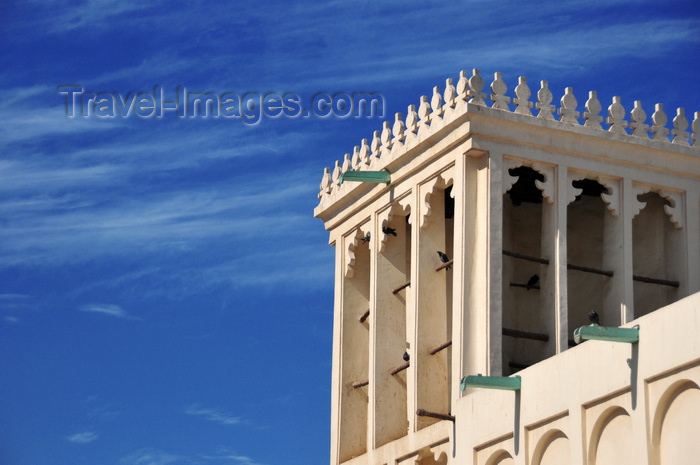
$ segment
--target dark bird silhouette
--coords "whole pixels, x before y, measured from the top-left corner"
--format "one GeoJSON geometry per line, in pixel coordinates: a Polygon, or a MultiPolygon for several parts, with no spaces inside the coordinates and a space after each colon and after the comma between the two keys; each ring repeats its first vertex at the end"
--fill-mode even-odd
{"type": "Polygon", "coordinates": [[[410,360],[410,355],[406,351],[403,355],[403,360],[407,362],[410,360]]]}
{"type": "Polygon", "coordinates": [[[529,278],[529,279],[526,285],[526,290],[529,290],[535,286],[539,281],[539,277],[536,273],[529,278]]]}
{"type": "Polygon", "coordinates": [[[382,231],[386,234],[390,234],[394,236],[397,236],[396,230],[393,228],[387,226],[383,226],[385,227],[382,227],[382,231]]]}
{"type": "MultiPolygon", "coordinates": [[[[440,251],[436,251],[439,256],[442,263],[446,263],[449,262],[449,257],[444,253],[440,251]]],[[[452,266],[447,266],[446,269],[450,269],[451,267],[452,266]]]]}
{"type": "Polygon", "coordinates": [[[370,241],[371,237],[371,233],[370,232],[366,232],[368,233],[361,239],[363,243],[368,243],[370,241]]]}
{"type": "Polygon", "coordinates": [[[591,324],[599,325],[599,315],[595,310],[591,310],[588,314],[588,317],[591,324]]]}

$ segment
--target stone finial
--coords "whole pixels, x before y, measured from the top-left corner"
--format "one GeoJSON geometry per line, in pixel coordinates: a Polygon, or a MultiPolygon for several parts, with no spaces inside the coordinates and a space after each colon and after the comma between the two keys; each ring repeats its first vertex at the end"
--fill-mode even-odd
{"type": "Polygon", "coordinates": [[[508,103],[510,102],[510,98],[504,95],[507,91],[507,86],[503,80],[501,72],[494,72],[494,80],[491,84],[491,89],[493,93],[490,97],[490,100],[494,102],[492,108],[500,109],[505,110],[509,110],[508,103]]]}
{"type": "Polygon", "coordinates": [[[589,91],[589,97],[585,104],[585,107],[587,111],[582,114],[585,120],[584,126],[593,128],[602,129],[601,124],[599,123],[603,121],[603,117],[599,115],[602,108],[601,104],[597,98],[597,91],[589,91]]]}
{"type": "Polygon", "coordinates": [[[577,105],[577,100],[574,95],[572,86],[565,89],[565,93],[560,100],[561,106],[558,111],[558,113],[560,116],[560,121],[574,124],[578,124],[579,113],[576,109],[577,105]]]}
{"type": "Polygon", "coordinates": [[[456,101],[455,99],[457,94],[455,86],[453,84],[453,78],[446,78],[446,85],[443,98],[446,106],[452,108],[454,108],[456,101]]]}
{"type": "Polygon", "coordinates": [[[332,174],[332,183],[335,185],[339,185],[340,175],[341,177],[342,172],[341,168],[340,161],[336,160],[332,174]]]}
{"type": "Polygon", "coordinates": [[[627,134],[624,128],[628,125],[624,118],[626,113],[624,108],[621,103],[621,97],[615,95],[612,100],[612,104],[608,108],[608,112],[609,116],[606,121],[610,126],[607,131],[616,133],[627,134]]]}
{"type": "Polygon", "coordinates": [[[628,126],[633,129],[632,135],[647,138],[648,136],[647,132],[649,127],[645,122],[647,116],[642,107],[641,101],[634,101],[634,107],[630,114],[632,121],[628,126]]]}
{"type": "Polygon", "coordinates": [[[418,110],[418,114],[421,122],[425,124],[430,124],[430,113],[431,109],[430,104],[427,96],[424,95],[420,97],[420,101],[418,110]]]}
{"type": "Polygon", "coordinates": [[[657,103],[655,106],[655,111],[652,115],[652,120],[653,124],[651,128],[653,135],[652,139],[657,140],[661,140],[668,141],[666,136],[669,131],[665,126],[667,122],[668,118],[663,110],[663,104],[657,103]]]}
{"type": "Polygon", "coordinates": [[[548,88],[548,81],[542,79],[541,83],[541,87],[537,94],[538,100],[534,107],[540,110],[536,117],[548,120],[553,120],[554,118],[552,114],[555,110],[555,106],[550,104],[553,99],[553,96],[551,92],[548,88]]]}
{"type": "Polygon", "coordinates": [[[361,164],[364,165],[369,165],[370,161],[370,148],[368,144],[368,139],[364,138],[366,139],[362,139],[362,144],[360,150],[360,156],[361,164]]]}
{"type": "Polygon", "coordinates": [[[392,129],[392,133],[394,137],[394,140],[402,143],[405,138],[404,129],[406,128],[402,119],[402,115],[399,111],[395,115],[395,120],[392,129]]]}
{"type": "Polygon", "coordinates": [[[344,155],[344,159],[341,168],[342,173],[344,173],[351,170],[352,165],[350,155],[351,154],[347,153],[344,155]]]}
{"type": "Polygon", "coordinates": [[[686,117],[685,118],[684,108],[678,108],[676,117],[674,117],[673,122],[674,129],[670,133],[675,137],[671,140],[673,144],[684,145],[689,146],[688,139],[690,135],[686,130],[688,126],[688,121],[686,117]]]}
{"type": "Polygon", "coordinates": [[[693,133],[691,134],[691,138],[693,141],[693,146],[698,146],[698,139],[700,138],[699,133],[700,135],[700,112],[695,112],[694,117],[694,119],[692,123],[692,129],[693,133]]]}
{"type": "Polygon", "coordinates": [[[373,138],[371,144],[371,155],[373,159],[375,159],[379,157],[380,149],[381,146],[380,131],[374,131],[373,136],[373,138]]]}
{"type": "Polygon", "coordinates": [[[435,86],[433,89],[433,93],[431,99],[431,107],[433,112],[438,116],[442,116],[444,110],[442,106],[443,102],[442,97],[439,86],[435,86]]]}
{"type": "Polygon", "coordinates": [[[456,87],[457,97],[462,100],[466,100],[468,97],[468,88],[469,82],[465,70],[460,71],[460,76],[456,87]]]}
{"type": "Polygon", "coordinates": [[[320,191],[318,197],[320,198],[325,193],[330,193],[331,189],[331,180],[330,169],[327,167],[325,167],[320,185],[320,191]]]}
{"type": "Polygon", "coordinates": [[[355,145],[352,157],[351,164],[353,170],[357,170],[359,167],[361,162],[360,157],[360,147],[355,145]]]}
{"type": "Polygon", "coordinates": [[[418,125],[418,115],[416,111],[416,105],[409,105],[406,120],[406,130],[410,133],[415,133],[417,129],[418,125]]]}
{"type": "Polygon", "coordinates": [[[382,148],[390,149],[392,145],[391,135],[392,136],[390,125],[389,121],[383,121],[383,128],[381,134],[381,138],[382,148]]]}
{"type": "Polygon", "coordinates": [[[526,77],[520,75],[519,79],[519,83],[515,89],[516,98],[513,99],[513,103],[517,105],[516,110],[515,108],[514,113],[522,114],[526,115],[531,116],[530,108],[534,105],[529,100],[531,96],[531,91],[526,81],[526,77]]]}
{"type": "Polygon", "coordinates": [[[486,94],[481,92],[484,87],[484,82],[480,75],[479,69],[473,69],[473,74],[469,80],[469,87],[470,89],[468,94],[471,99],[469,102],[470,103],[478,105],[485,105],[484,99],[486,96],[486,94]]]}

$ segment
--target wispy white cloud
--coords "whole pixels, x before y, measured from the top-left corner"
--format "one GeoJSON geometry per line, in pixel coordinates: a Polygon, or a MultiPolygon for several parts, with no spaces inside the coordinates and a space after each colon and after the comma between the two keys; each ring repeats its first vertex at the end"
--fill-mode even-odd
{"type": "Polygon", "coordinates": [[[84,134],[95,131],[105,131],[114,129],[124,125],[126,120],[119,118],[106,119],[102,118],[77,116],[71,117],[67,116],[65,105],[59,106],[34,108],[14,107],[9,110],[7,104],[0,119],[0,134],[3,146],[12,143],[31,140],[35,141],[46,136],[66,136],[74,134],[84,134]]]}
{"type": "Polygon", "coordinates": [[[93,432],[87,431],[85,432],[78,433],[68,436],[66,439],[71,442],[78,444],[85,444],[90,443],[98,439],[99,435],[93,432]]]}
{"type": "Polygon", "coordinates": [[[159,450],[148,448],[143,448],[118,460],[120,465],[165,465],[178,462],[185,463],[192,463],[185,457],[172,454],[159,450]]]}
{"type": "Polygon", "coordinates": [[[202,407],[196,404],[195,404],[185,408],[185,414],[201,417],[209,421],[220,423],[226,425],[232,425],[241,423],[241,417],[234,417],[229,414],[216,409],[202,407]]]}
{"type": "Polygon", "coordinates": [[[223,455],[203,455],[203,454],[199,456],[205,460],[216,461],[224,461],[228,463],[238,464],[245,465],[261,465],[261,464],[246,456],[233,454],[223,455]]]}
{"type": "Polygon", "coordinates": [[[136,318],[129,314],[117,305],[111,304],[91,304],[80,307],[80,310],[86,312],[91,312],[104,314],[120,318],[132,319],[136,318]]]}
{"type": "Polygon", "coordinates": [[[14,324],[19,322],[19,319],[16,317],[11,316],[7,316],[3,318],[6,322],[14,324]]]}
{"type": "MultiPolygon", "coordinates": [[[[87,0],[75,5],[65,2],[56,9],[50,17],[51,21],[45,20],[47,31],[54,33],[65,33],[77,29],[87,27],[108,27],[115,23],[123,25],[122,21],[114,22],[115,18],[126,19],[139,16],[138,12],[149,7],[149,3],[135,0],[87,0]]],[[[45,2],[32,2],[39,6],[46,6],[45,2]]]]}
{"type": "Polygon", "coordinates": [[[226,447],[221,447],[213,454],[200,454],[200,457],[208,461],[222,462],[226,464],[255,465],[261,465],[260,463],[247,456],[236,453],[234,450],[226,447]]]}

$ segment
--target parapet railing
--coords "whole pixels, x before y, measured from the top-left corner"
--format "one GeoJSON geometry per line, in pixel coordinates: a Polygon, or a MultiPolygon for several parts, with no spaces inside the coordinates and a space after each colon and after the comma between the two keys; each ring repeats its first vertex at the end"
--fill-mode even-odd
{"type": "MultiPolygon", "coordinates": [[[[668,118],[661,103],[657,103],[651,118],[651,124],[646,124],[647,116],[640,101],[636,101],[629,114],[630,120],[625,119],[627,113],[621,102],[621,97],[613,96],[611,105],[607,109],[607,119],[600,115],[602,107],[595,91],[590,91],[582,117],[583,123],[579,119],[578,103],[571,87],[567,87],[561,99],[559,108],[551,104],[554,96],[548,87],[548,81],[542,80],[534,102],[530,101],[531,93],[526,77],[520,76],[512,98],[506,95],[508,88],[500,72],[496,72],[490,87],[492,93],[487,96],[492,108],[511,112],[510,104],[514,105],[513,113],[549,120],[553,120],[591,128],[684,146],[700,147],[700,112],[695,112],[691,127],[692,133],[687,131],[689,124],[683,108],[678,108],[672,123],[673,129],[667,129],[668,118]],[[608,128],[600,126],[604,119],[608,128]],[[672,137],[669,141],[669,131],[672,137]]],[[[451,77],[447,79],[444,92],[440,92],[440,86],[434,87],[432,97],[421,96],[418,106],[410,104],[404,121],[402,113],[396,113],[393,127],[385,120],[381,131],[374,131],[371,143],[363,139],[360,146],[355,146],[353,155],[345,154],[343,161],[336,161],[332,171],[325,167],[318,196],[322,199],[341,187],[341,175],[347,171],[374,170],[382,169],[391,159],[390,152],[398,147],[405,146],[418,137],[454,118],[456,106],[462,102],[489,107],[486,93],[482,92],[485,85],[478,69],[473,69],[472,76],[468,78],[466,71],[461,71],[456,88],[451,77]]]]}

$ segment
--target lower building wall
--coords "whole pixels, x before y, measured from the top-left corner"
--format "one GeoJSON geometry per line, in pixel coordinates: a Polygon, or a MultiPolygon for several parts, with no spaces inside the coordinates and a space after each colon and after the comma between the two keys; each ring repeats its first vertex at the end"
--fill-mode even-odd
{"type": "Polygon", "coordinates": [[[469,389],[455,404],[455,450],[448,463],[476,465],[584,465],[635,465],[700,464],[700,292],[625,325],[639,327],[639,342],[635,344],[594,341],[587,341],[563,353],[520,372],[522,387],[519,392],[469,389]]]}

